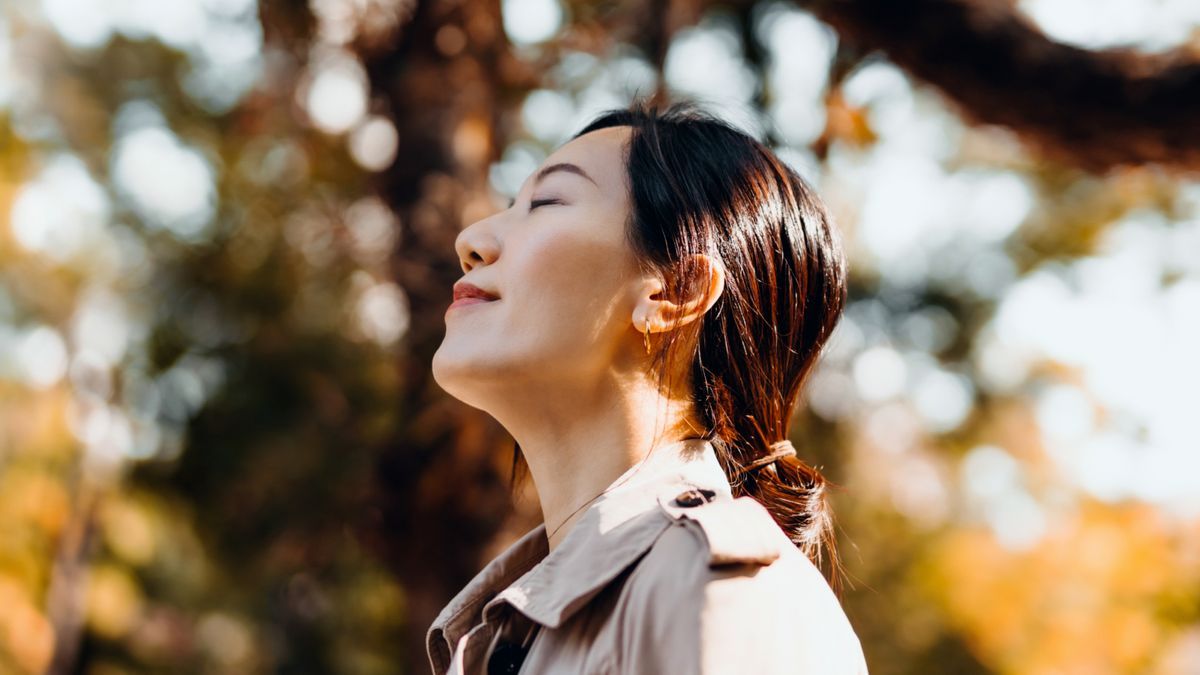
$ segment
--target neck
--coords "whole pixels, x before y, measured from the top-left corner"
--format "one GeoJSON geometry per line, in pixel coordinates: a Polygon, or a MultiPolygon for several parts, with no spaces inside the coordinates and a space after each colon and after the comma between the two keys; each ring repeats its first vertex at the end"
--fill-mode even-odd
{"type": "Polygon", "coordinates": [[[670,415],[681,407],[679,401],[672,403],[647,387],[614,387],[611,392],[588,399],[575,392],[541,392],[536,402],[526,401],[508,406],[507,410],[536,411],[529,419],[496,416],[518,443],[528,465],[539,498],[551,552],[562,542],[589,507],[616,481],[653,453],[648,461],[656,464],[685,461],[678,454],[688,445],[681,440],[699,437],[703,431],[695,424],[670,415]],[[655,425],[655,418],[674,420],[665,427],[655,425]]]}

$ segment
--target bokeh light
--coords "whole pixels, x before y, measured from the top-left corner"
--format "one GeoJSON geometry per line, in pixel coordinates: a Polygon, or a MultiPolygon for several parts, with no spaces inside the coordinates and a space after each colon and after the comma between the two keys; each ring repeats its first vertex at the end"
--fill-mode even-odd
{"type": "MultiPolygon", "coordinates": [[[[827,475],[851,586],[844,600],[874,673],[1194,673],[1200,654],[1200,438],[1193,420],[1200,392],[1200,180],[1171,166],[1133,165],[1095,173],[1045,153],[1018,128],[978,125],[956,97],[823,19],[830,7],[781,2],[675,7],[650,22],[651,7],[530,0],[426,6],[402,0],[172,0],[19,0],[0,4],[0,524],[0,673],[42,673],[57,659],[82,672],[421,672],[427,616],[493,551],[539,518],[531,492],[502,514],[509,457],[490,421],[429,385],[427,357],[444,331],[441,315],[461,268],[453,245],[460,228],[499,211],[546,158],[597,113],[654,93],[694,100],[767,144],[820,193],[843,233],[851,274],[846,310],[810,380],[790,432],[803,456],[827,475]]],[[[1189,0],[1022,0],[1010,8],[1050,39],[1089,50],[1128,46],[1135,53],[1196,53],[1200,5],[1189,0]]]]}

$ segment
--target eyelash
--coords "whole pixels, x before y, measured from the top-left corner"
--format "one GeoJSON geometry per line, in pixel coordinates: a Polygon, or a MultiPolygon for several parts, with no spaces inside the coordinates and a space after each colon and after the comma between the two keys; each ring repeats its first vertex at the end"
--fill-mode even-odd
{"type": "MultiPolygon", "coordinates": [[[[530,212],[540,206],[551,204],[558,204],[562,202],[557,199],[544,199],[540,200],[534,200],[530,202],[530,212]]],[[[516,205],[516,200],[512,199],[507,207],[511,208],[516,205]]]]}

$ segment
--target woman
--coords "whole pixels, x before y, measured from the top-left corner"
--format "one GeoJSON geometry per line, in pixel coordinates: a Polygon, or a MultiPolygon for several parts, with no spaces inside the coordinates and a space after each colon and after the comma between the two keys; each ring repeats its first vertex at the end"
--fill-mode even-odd
{"type": "Polygon", "coordinates": [[[455,243],[465,273],[446,316],[446,336],[432,360],[433,376],[447,392],[493,416],[512,434],[537,488],[545,521],[498,555],[447,604],[427,632],[428,657],[434,673],[465,673],[867,673],[861,646],[819,566],[837,567],[822,476],[799,458],[785,437],[803,383],[844,309],[846,271],[839,236],[819,199],[798,175],[757,141],[686,102],[660,109],[638,100],[627,109],[605,112],[552,154],[523,186],[508,209],[464,228],[455,243]]]}

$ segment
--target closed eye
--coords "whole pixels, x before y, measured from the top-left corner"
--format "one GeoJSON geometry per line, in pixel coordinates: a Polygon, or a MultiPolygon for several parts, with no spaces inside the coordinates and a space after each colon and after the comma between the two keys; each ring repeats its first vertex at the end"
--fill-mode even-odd
{"type": "MultiPolygon", "coordinates": [[[[556,199],[546,199],[542,200],[533,200],[530,205],[530,211],[540,206],[551,204],[557,204],[562,202],[556,199]]],[[[516,203],[516,198],[510,200],[508,207],[510,209],[514,207],[516,203]]]]}

